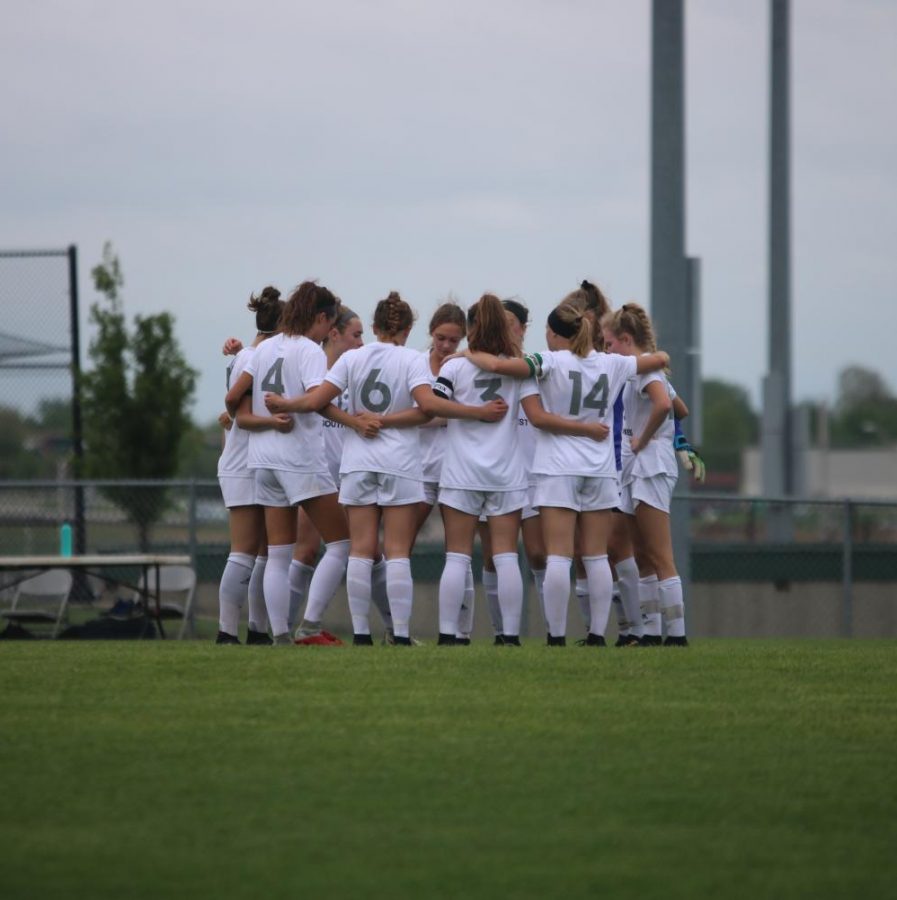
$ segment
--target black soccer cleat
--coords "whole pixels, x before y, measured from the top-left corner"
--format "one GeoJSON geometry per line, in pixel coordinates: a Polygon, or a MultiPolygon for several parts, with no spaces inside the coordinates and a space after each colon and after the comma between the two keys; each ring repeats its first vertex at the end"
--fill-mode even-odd
{"type": "Polygon", "coordinates": [[[518,647],[522,646],[518,635],[503,635],[502,646],[514,646],[518,647]]]}
{"type": "Polygon", "coordinates": [[[247,631],[246,645],[271,645],[273,642],[267,632],[257,631],[251,629],[247,631]]]}
{"type": "Polygon", "coordinates": [[[684,636],[667,636],[663,642],[663,646],[670,646],[687,647],[689,646],[687,638],[684,636]]]}
{"type": "Polygon", "coordinates": [[[585,640],[584,646],[589,646],[606,647],[606,641],[603,635],[597,635],[589,632],[585,640]]]}
{"type": "Polygon", "coordinates": [[[471,644],[471,637],[456,637],[456,642],[455,640],[456,645],[467,646],[471,644]]]}
{"type": "Polygon", "coordinates": [[[438,634],[437,646],[453,646],[457,644],[457,640],[454,634],[440,633],[438,634]]]}
{"type": "Polygon", "coordinates": [[[631,634],[619,635],[615,643],[614,647],[635,647],[640,645],[640,639],[638,636],[631,634]]]}
{"type": "Polygon", "coordinates": [[[559,646],[563,647],[566,646],[566,636],[553,636],[549,634],[547,637],[546,646],[559,646]]]}
{"type": "Polygon", "coordinates": [[[662,646],[662,638],[658,635],[643,635],[639,641],[639,646],[643,647],[662,646]]]}
{"type": "Polygon", "coordinates": [[[504,635],[500,634],[496,634],[494,638],[494,643],[493,641],[494,646],[500,646],[504,644],[504,635]]]}
{"type": "Polygon", "coordinates": [[[222,631],[218,631],[215,643],[217,645],[238,645],[241,643],[238,637],[222,631]]]}
{"type": "Polygon", "coordinates": [[[394,646],[414,646],[411,638],[407,636],[400,636],[396,635],[394,639],[394,646]]]}
{"type": "Polygon", "coordinates": [[[355,634],[353,637],[353,646],[373,646],[373,637],[369,634],[355,634]]]}

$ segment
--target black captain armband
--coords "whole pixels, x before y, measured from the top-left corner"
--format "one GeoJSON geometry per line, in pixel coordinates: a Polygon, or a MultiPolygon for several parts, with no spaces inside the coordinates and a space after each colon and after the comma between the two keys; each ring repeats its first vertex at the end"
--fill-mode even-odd
{"type": "Polygon", "coordinates": [[[453,398],[454,390],[452,382],[443,377],[438,377],[433,386],[433,391],[436,395],[445,399],[450,400],[453,398]]]}

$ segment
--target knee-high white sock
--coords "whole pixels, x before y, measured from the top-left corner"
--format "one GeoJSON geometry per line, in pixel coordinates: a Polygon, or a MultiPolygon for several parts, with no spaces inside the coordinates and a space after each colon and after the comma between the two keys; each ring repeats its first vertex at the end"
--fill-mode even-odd
{"type": "Polygon", "coordinates": [[[472,567],[469,562],[465,579],[464,593],[463,600],[459,616],[456,637],[464,639],[469,639],[473,628],[473,624],[475,604],[475,588],[472,567]]]}
{"type": "Polygon", "coordinates": [[[393,626],[386,586],[386,559],[382,557],[372,567],[372,601],[377,609],[385,628],[389,629],[393,626]]]}
{"type": "Polygon", "coordinates": [[[394,633],[398,637],[410,637],[410,623],[413,601],[413,586],[410,558],[387,559],[386,566],[387,590],[393,622],[394,633]]]}
{"type": "Polygon", "coordinates": [[[658,595],[658,580],[656,574],[639,579],[639,595],[641,615],[643,627],[643,634],[647,636],[661,636],[661,618],[658,595]]]}
{"type": "Polygon", "coordinates": [[[466,554],[451,552],[446,552],[443,572],[440,579],[438,599],[439,613],[439,630],[440,634],[456,635],[458,629],[460,612],[464,597],[466,580],[472,557],[466,554]]]}
{"type": "Polygon", "coordinates": [[[341,582],[346,570],[350,545],[349,540],[325,543],[325,552],[316,567],[308,588],[306,608],[304,619],[309,622],[320,622],[329,603],[341,582]]]}
{"type": "Polygon", "coordinates": [[[498,635],[503,633],[503,626],[500,606],[498,601],[497,580],[497,573],[484,568],[482,572],[482,580],[484,591],[488,606],[491,621],[494,633],[498,635]]]}
{"type": "Polygon", "coordinates": [[[496,571],[499,603],[501,610],[503,629],[503,634],[510,636],[519,636],[522,609],[523,583],[517,553],[508,553],[493,554],[493,560],[496,571]]]}
{"type": "Polygon", "coordinates": [[[308,588],[314,573],[314,567],[293,559],[290,564],[289,575],[290,595],[289,616],[288,620],[290,629],[294,627],[299,617],[300,611],[308,593],[308,588]]]}
{"type": "Polygon", "coordinates": [[[681,577],[675,576],[658,582],[659,603],[668,637],[685,637],[684,604],[681,577]]]}
{"type": "Polygon", "coordinates": [[[615,567],[617,576],[621,602],[625,618],[629,623],[629,634],[637,636],[641,636],[643,632],[640,599],[639,574],[637,564],[632,556],[618,562],[615,567]]]}
{"type": "Polygon", "coordinates": [[[238,636],[241,610],[247,598],[249,585],[255,560],[251,555],[232,551],[228,556],[219,587],[219,630],[233,636],[238,636]]]}
{"type": "Polygon", "coordinates": [[[549,634],[553,637],[566,636],[567,618],[567,611],[570,594],[570,576],[571,558],[557,555],[548,555],[546,563],[545,578],[543,588],[544,592],[545,612],[549,634]]]}
{"type": "Polygon", "coordinates": [[[289,611],[289,591],[288,574],[293,551],[293,544],[268,546],[268,560],[264,574],[264,592],[267,610],[273,636],[289,633],[288,615],[289,611]]]}
{"type": "Polygon", "coordinates": [[[547,629],[547,619],[544,601],[544,582],[546,573],[546,569],[531,569],[531,573],[539,604],[540,612],[547,629]]]}
{"type": "Polygon", "coordinates": [[[591,619],[589,633],[603,636],[606,629],[611,608],[612,588],[613,583],[607,554],[597,556],[583,556],[582,561],[586,570],[589,589],[591,619]]]}
{"type": "Polygon", "coordinates": [[[346,582],[349,608],[352,621],[354,635],[370,635],[370,611],[372,591],[372,578],[373,560],[366,558],[354,557],[350,556],[347,563],[346,582]]]}
{"type": "Polygon", "coordinates": [[[630,624],[625,615],[620,597],[618,582],[614,581],[612,588],[612,607],[618,626],[618,631],[620,636],[629,635],[630,624]]]}
{"type": "Polygon", "coordinates": [[[256,556],[252,573],[248,587],[249,629],[257,632],[266,633],[269,626],[268,617],[264,599],[263,580],[268,556],[256,556]]]}
{"type": "Polygon", "coordinates": [[[589,597],[588,582],[586,578],[577,578],[575,582],[575,593],[576,597],[587,633],[590,628],[591,614],[589,597]]]}

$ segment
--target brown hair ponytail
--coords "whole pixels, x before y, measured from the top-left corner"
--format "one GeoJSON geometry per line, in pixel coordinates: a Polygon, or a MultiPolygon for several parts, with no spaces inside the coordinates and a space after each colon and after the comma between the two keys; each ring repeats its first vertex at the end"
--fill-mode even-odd
{"type": "Polygon", "coordinates": [[[393,337],[401,332],[411,328],[415,320],[415,314],[409,305],[400,296],[397,292],[393,291],[384,299],[379,301],[375,309],[373,320],[373,327],[380,336],[389,338],[393,337]]]}
{"type": "Polygon", "coordinates": [[[286,336],[303,335],[307,333],[321,312],[327,313],[330,320],[335,321],[339,313],[339,300],[330,290],[311,281],[306,281],[299,285],[292,293],[283,310],[280,325],[283,332],[286,336]]]}
{"type": "Polygon", "coordinates": [[[603,324],[618,337],[624,334],[629,334],[637,348],[649,352],[656,352],[656,341],[651,320],[644,308],[634,303],[627,303],[614,313],[610,313],[604,317],[603,324]]]}
{"type": "Polygon", "coordinates": [[[263,334],[273,334],[277,329],[284,305],[280,298],[280,291],[272,286],[265,286],[259,296],[251,295],[246,307],[255,313],[256,327],[257,332],[263,334]]]}
{"type": "Polygon", "coordinates": [[[469,312],[473,314],[473,320],[468,337],[468,345],[471,350],[488,352],[496,355],[517,356],[519,352],[511,338],[504,307],[500,299],[492,294],[484,294],[469,312]]]}

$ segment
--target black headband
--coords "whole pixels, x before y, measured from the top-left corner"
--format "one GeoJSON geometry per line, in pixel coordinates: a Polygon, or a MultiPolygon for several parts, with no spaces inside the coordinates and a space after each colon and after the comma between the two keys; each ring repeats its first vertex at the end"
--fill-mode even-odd
{"type": "Polygon", "coordinates": [[[565,322],[558,313],[557,310],[552,310],[547,319],[548,324],[552,331],[560,336],[568,339],[573,337],[578,332],[582,319],[579,315],[573,323],[565,322]]]}

